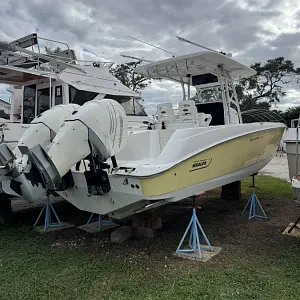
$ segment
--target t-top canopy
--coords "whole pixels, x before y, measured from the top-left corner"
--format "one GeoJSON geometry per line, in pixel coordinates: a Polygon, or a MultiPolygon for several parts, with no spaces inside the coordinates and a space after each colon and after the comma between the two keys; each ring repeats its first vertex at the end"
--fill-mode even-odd
{"type": "Polygon", "coordinates": [[[144,65],[136,68],[135,72],[142,74],[147,77],[166,78],[172,80],[179,81],[188,82],[188,75],[193,76],[206,74],[210,73],[216,75],[219,73],[218,69],[221,65],[224,70],[228,71],[232,79],[245,78],[255,75],[256,71],[244,65],[229,57],[219,53],[210,51],[205,51],[192,54],[175,57],[144,65]]]}

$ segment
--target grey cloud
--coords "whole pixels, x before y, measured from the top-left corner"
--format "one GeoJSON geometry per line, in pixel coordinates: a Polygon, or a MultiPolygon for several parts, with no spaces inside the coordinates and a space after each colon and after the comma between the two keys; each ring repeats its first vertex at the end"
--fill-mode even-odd
{"type": "Polygon", "coordinates": [[[281,34],[275,39],[270,42],[269,45],[275,47],[290,47],[299,46],[300,44],[300,32],[295,32],[297,33],[285,33],[281,34]]]}
{"type": "MultiPolygon", "coordinates": [[[[128,39],[126,35],[134,35],[139,38],[164,46],[179,54],[186,48],[176,40],[175,35],[182,34],[214,47],[219,47],[225,44],[227,48],[238,49],[254,41],[256,34],[259,29],[259,21],[275,14],[268,11],[251,12],[242,9],[236,5],[218,0],[186,1],[136,1],[98,1],[94,0],[84,1],[62,1],[54,0],[50,2],[42,1],[14,1],[7,13],[11,19],[28,20],[40,27],[42,31],[72,43],[84,43],[92,47],[115,47],[119,49],[129,49],[136,44],[140,48],[149,48],[128,39]]],[[[16,23],[11,34],[16,38],[17,29],[21,33],[23,28],[16,23]]],[[[5,32],[12,30],[9,26],[5,32]]],[[[7,22],[4,17],[3,22],[7,22]]],[[[162,56],[162,52],[157,55],[162,56]]]]}
{"type": "Polygon", "coordinates": [[[249,65],[255,62],[259,62],[263,63],[270,59],[278,57],[284,57],[293,61],[296,67],[300,67],[300,61],[299,57],[300,51],[297,47],[286,47],[284,44],[280,47],[272,47],[268,44],[263,44],[257,43],[245,50],[240,53],[236,56],[236,59],[247,65],[249,65]]]}
{"type": "Polygon", "coordinates": [[[248,11],[237,6],[235,6],[231,3],[228,3],[222,8],[221,17],[219,20],[221,26],[219,28],[216,33],[221,37],[222,42],[225,46],[225,47],[231,51],[236,51],[244,49],[254,43],[258,40],[258,34],[266,32],[261,23],[266,19],[278,16],[278,12],[271,10],[257,7],[256,11],[248,11]]]}
{"type": "Polygon", "coordinates": [[[37,25],[41,30],[41,35],[49,36],[56,39],[65,40],[72,45],[79,44],[95,53],[95,51],[109,59],[117,58],[122,51],[133,51],[138,55],[146,55],[151,59],[160,59],[167,56],[167,54],[127,38],[128,34],[161,46],[177,54],[181,54],[191,51],[199,51],[195,47],[178,42],[175,36],[182,35],[214,48],[231,51],[238,51],[244,49],[257,40],[257,33],[264,29],[259,25],[264,19],[274,17],[277,13],[268,9],[258,8],[255,12],[240,8],[234,1],[209,0],[193,1],[168,0],[162,1],[107,1],[101,0],[73,1],[69,0],[63,1],[54,0],[50,2],[29,0],[25,1],[17,0],[12,0],[10,6],[5,10],[5,14],[0,19],[0,28],[5,28],[3,31],[5,35],[15,38],[34,30],[37,25]],[[23,27],[20,22],[26,22],[23,27]],[[27,24],[31,20],[31,25],[27,24]]]}

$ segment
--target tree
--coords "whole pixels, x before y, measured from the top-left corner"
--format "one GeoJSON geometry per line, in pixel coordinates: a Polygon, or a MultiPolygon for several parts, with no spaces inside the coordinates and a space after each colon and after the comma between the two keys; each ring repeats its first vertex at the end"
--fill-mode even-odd
{"type": "Polygon", "coordinates": [[[279,102],[281,97],[285,96],[286,94],[283,87],[293,82],[299,82],[300,78],[300,68],[295,68],[294,64],[291,60],[287,60],[283,57],[279,57],[274,59],[269,59],[265,64],[259,63],[255,63],[249,67],[257,71],[257,74],[248,78],[241,79],[236,87],[237,94],[240,102],[241,109],[244,110],[261,107],[266,108],[270,108],[272,103],[279,102]]]}
{"type": "Polygon", "coordinates": [[[291,120],[296,119],[298,119],[300,115],[300,106],[297,107],[289,108],[288,107],[287,111],[286,111],[282,113],[282,117],[283,117],[286,123],[290,128],[291,124],[291,120]]]}
{"type": "Polygon", "coordinates": [[[134,91],[139,93],[144,89],[151,83],[150,79],[141,74],[138,74],[133,70],[137,67],[143,62],[141,61],[134,61],[132,62],[125,63],[123,64],[119,64],[114,67],[113,66],[110,70],[111,74],[121,81],[122,85],[123,84],[134,91]]]}
{"type": "Polygon", "coordinates": [[[241,111],[245,111],[251,109],[261,109],[270,110],[271,108],[271,103],[270,103],[267,101],[263,101],[257,102],[259,101],[254,101],[250,98],[251,99],[247,98],[240,101],[240,107],[241,111]]]}

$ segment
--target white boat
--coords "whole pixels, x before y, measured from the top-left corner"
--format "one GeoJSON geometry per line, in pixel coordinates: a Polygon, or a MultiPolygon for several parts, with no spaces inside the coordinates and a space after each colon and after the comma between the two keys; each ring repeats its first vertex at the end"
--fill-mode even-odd
{"type": "Polygon", "coordinates": [[[137,95],[117,81],[109,72],[108,67],[96,68],[76,65],[68,66],[62,63],[63,68],[54,74],[5,66],[0,67],[0,81],[9,77],[12,81],[22,77],[25,99],[22,110],[30,109],[31,115],[36,117],[21,139],[16,148],[12,151],[3,143],[0,148],[0,159],[8,172],[4,175],[3,188],[6,193],[23,196],[28,201],[38,200],[47,192],[55,192],[80,209],[120,219],[188,197],[241,179],[259,171],[274,157],[285,126],[281,123],[265,122],[243,124],[238,101],[234,86],[234,80],[254,75],[255,71],[222,54],[211,52],[201,52],[146,64],[135,71],[151,78],[162,78],[181,83],[183,90],[183,100],[179,103],[178,114],[175,114],[171,104],[167,102],[158,105],[156,119],[152,121],[147,115],[137,116],[128,116],[123,105],[137,95]],[[26,95],[36,97],[39,92],[47,95],[42,104],[38,103],[40,98],[34,99],[34,109],[30,106],[26,95]],[[74,103],[82,106],[59,110],[55,107],[57,96],[63,104],[74,103]],[[191,85],[197,89],[198,103],[189,99],[191,85]],[[208,89],[213,89],[215,96],[213,100],[204,96],[208,89]],[[57,112],[62,111],[55,122],[51,122],[54,108],[57,112]]]}
{"type": "Polygon", "coordinates": [[[300,162],[299,158],[300,152],[300,148],[299,141],[300,137],[299,128],[300,122],[299,124],[300,116],[299,119],[295,119],[291,121],[291,127],[287,129],[286,134],[284,140],[287,156],[289,171],[289,175],[292,185],[292,189],[294,196],[300,199],[300,179],[299,175],[300,171],[300,162]]]}
{"type": "MultiPolygon", "coordinates": [[[[0,41],[0,66],[7,67],[14,67],[20,70],[29,70],[25,77],[23,79],[21,72],[19,78],[16,77],[19,75],[12,70],[10,74],[4,72],[1,77],[1,83],[9,84],[10,86],[6,89],[10,94],[10,116],[9,120],[4,120],[0,121],[0,129],[1,143],[5,143],[9,145],[12,150],[15,147],[32,120],[36,111],[31,111],[27,108],[29,101],[23,97],[31,98],[30,87],[27,83],[32,75],[29,71],[37,68],[46,71],[43,68],[49,69],[48,64],[50,64],[54,56],[48,55],[41,55],[38,40],[49,40],[39,37],[35,33],[23,37],[9,43],[0,41]],[[38,52],[33,52],[33,46],[37,46],[38,52]],[[22,88],[27,85],[26,91],[22,88]],[[32,51],[28,51],[27,48],[32,49],[32,51]]],[[[57,54],[62,60],[70,62],[75,59],[74,54],[69,48],[67,44],[50,40],[53,44],[61,46],[62,43],[68,49],[57,54]]],[[[51,67],[56,68],[53,63],[51,67]]]]}

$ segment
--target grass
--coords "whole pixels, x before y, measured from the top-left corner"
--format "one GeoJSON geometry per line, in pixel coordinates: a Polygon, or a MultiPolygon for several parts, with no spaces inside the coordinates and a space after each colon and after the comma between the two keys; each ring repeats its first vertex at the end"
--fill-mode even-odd
{"type": "Polygon", "coordinates": [[[289,183],[266,176],[258,176],[257,181],[257,193],[265,208],[270,220],[248,221],[246,216],[241,216],[240,212],[250,193],[250,180],[244,180],[242,184],[244,199],[243,203],[231,201],[227,202],[220,200],[214,192],[200,202],[203,210],[200,214],[202,224],[213,245],[222,247],[222,251],[216,256],[206,263],[183,260],[172,256],[190,216],[190,211],[182,210],[180,219],[171,209],[171,218],[153,240],[131,240],[121,245],[111,245],[108,241],[108,233],[92,235],[83,233],[77,229],[69,229],[64,232],[39,235],[25,222],[8,227],[0,227],[0,300],[17,299],[62,299],[66,300],[85,299],[226,299],[300,299],[300,254],[300,239],[280,234],[284,229],[297,215],[297,210],[292,197],[289,183]]]}

